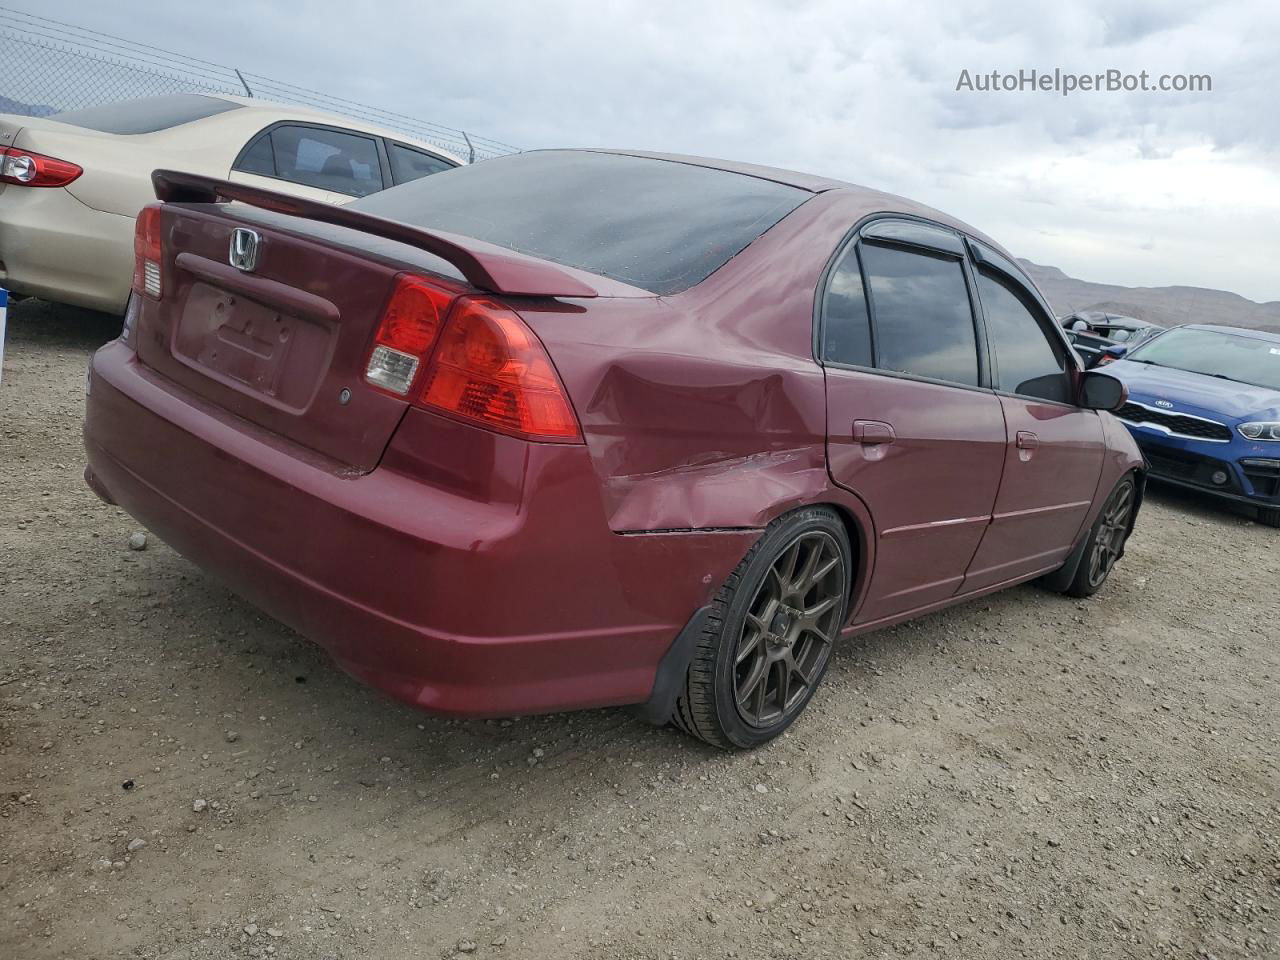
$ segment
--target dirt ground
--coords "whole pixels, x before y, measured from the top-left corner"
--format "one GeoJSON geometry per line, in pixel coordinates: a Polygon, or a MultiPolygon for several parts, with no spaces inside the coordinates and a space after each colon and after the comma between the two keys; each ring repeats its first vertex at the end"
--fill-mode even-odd
{"type": "Polygon", "coordinates": [[[138,525],[84,488],[80,439],[85,361],[116,329],[106,318],[29,302],[12,308],[0,406],[0,957],[287,958],[1101,957],[1280,957],[1280,709],[1280,534],[1191,495],[1154,491],[1127,556],[1104,591],[1086,603],[1023,587],[843,645],[823,689],[790,734],[757,753],[730,755],[636,721],[623,710],[486,722],[452,722],[417,713],[356,684],[302,638],[269,620],[152,537],[142,552],[128,547],[138,525]]]}

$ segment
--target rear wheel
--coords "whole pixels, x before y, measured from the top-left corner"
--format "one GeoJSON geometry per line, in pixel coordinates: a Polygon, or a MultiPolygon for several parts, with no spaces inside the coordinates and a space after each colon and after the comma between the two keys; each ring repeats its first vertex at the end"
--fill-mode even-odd
{"type": "Polygon", "coordinates": [[[1089,533],[1084,553],[1072,582],[1064,592],[1069,596],[1081,598],[1093,595],[1105,583],[1121,554],[1130,530],[1137,492],[1136,484],[1132,476],[1126,476],[1117,485],[1108,499],[1089,533]]]}
{"type": "Polygon", "coordinates": [[[777,520],[769,527],[717,593],[674,709],[673,722],[687,732],[722,748],[749,748],[765,743],[784,731],[806,706],[823,677],[845,615],[850,578],[851,547],[842,521],[828,508],[805,508],[777,520]]]}

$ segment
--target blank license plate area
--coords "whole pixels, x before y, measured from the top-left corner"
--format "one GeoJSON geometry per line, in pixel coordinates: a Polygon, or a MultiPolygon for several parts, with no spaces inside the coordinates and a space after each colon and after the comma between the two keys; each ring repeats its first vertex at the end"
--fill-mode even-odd
{"type": "Polygon", "coordinates": [[[245,297],[198,282],[191,287],[176,332],[174,351],[178,357],[215,379],[245,388],[282,406],[299,411],[308,406],[327,369],[333,330],[322,324],[286,314],[245,297]]]}

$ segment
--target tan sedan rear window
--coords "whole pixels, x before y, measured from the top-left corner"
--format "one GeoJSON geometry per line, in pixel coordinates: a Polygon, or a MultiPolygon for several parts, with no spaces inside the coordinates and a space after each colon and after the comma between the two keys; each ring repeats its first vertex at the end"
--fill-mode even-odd
{"type": "Polygon", "coordinates": [[[53,114],[49,119],[75,126],[111,134],[128,135],[152,133],[240,108],[238,103],[219,98],[192,94],[178,94],[117,102],[84,109],[53,114]]]}

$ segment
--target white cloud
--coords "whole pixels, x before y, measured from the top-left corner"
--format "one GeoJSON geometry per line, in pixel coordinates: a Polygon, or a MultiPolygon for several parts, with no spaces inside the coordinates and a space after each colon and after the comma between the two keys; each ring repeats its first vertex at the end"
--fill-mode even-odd
{"type": "Polygon", "coordinates": [[[204,7],[122,0],[107,6],[85,0],[46,0],[48,15],[467,129],[528,147],[583,145],[637,147],[751,160],[831,175],[910,196],[972,221],[1018,253],[1089,279],[1128,283],[1218,286],[1258,299],[1280,299],[1274,230],[1280,190],[1280,112],[1273,107],[1280,71],[1273,43],[1280,30],[1280,7],[1267,0],[1216,3],[1086,0],[1047,8],[1005,0],[956,0],[934,8],[848,0],[776,3],[578,2],[427,4],[402,0],[360,6],[329,0],[278,4],[222,0],[216,18],[204,7]],[[967,93],[954,90],[959,72],[1056,68],[1083,73],[1106,71],[1211,74],[1213,91],[1193,94],[1121,93],[967,93]]]}

